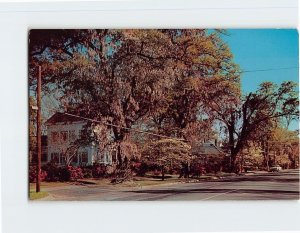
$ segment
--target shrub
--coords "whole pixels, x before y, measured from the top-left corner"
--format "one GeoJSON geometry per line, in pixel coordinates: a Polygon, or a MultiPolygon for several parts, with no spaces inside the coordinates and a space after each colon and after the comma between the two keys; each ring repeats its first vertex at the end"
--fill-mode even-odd
{"type": "Polygon", "coordinates": [[[71,181],[71,172],[70,172],[68,167],[59,167],[58,170],[58,177],[59,181],[71,181]]]}
{"type": "Polygon", "coordinates": [[[66,168],[67,172],[66,170],[66,176],[67,180],[74,181],[76,181],[78,179],[82,179],[84,177],[83,174],[82,169],[79,167],[67,166],[66,168]]]}
{"type": "Polygon", "coordinates": [[[45,178],[46,181],[53,181],[51,182],[59,181],[60,179],[60,170],[59,168],[55,163],[51,162],[49,163],[48,163],[42,167],[42,171],[43,170],[47,172],[47,176],[45,178]]]}
{"type": "MultiPolygon", "coordinates": [[[[29,182],[36,182],[36,167],[37,166],[33,165],[29,167],[29,182]]],[[[47,176],[47,172],[42,170],[41,173],[40,177],[42,182],[43,181],[45,180],[47,176]]]]}
{"type": "Polygon", "coordinates": [[[131,161],[130,165],[130,169],[135,173],[137,174],[139,171],[142,164],[143,163],[139,162],[131,161]]]}
{"type": "Polygon", "coordinates": [[[117,169],[115,171],[112,175],[111,179],[111,183],[117,184],[118,183],[123,183],[121,182],[132,180],[133,174],[132,175],[132,171],[128,166],[127,168],[117,169]]]}
{"type": "Polygon", "coordinates": [[[193,163],[192,163],[190,167],[190,173],[192,176],[193,177],[197,177],[201,176],[206,173],[205,168],[201,163],[197,162],[193,163]]]}
{"type": "Polygon", "coordinates": [[[75,181],[84,177],[83,174],[82,169],[79,167],[68,166],[62,167],[57,166],[57,164],[51,162],[43,166],[43,170],[46,171],[47,176],[46,174],[45,180],[54,182],[57,181],[75,181]]]}
{"type": "Polygon", "coordinates": [[[84,179],[85,178],[93,178],[93,176],[92,167],[82,167],[82,171],[84,179]]]}
{"type": "Polygon", "coordinates": [[[161,171],[159,170],[154,170],[153,173],[154,176],[159,176],[161,173],[161,171]]]}
{"type": "Polygon", "coordinates": [[[154,171],[159,169],[160,168],[156,165],[148,164],[142,161],[142,162],[134,164],[132,170],[139,176],[145,176],[146,173],[150,171],[154,171]]]}
{"type": "Polygon", "coordinates": [[[107,173],[107,167],[105,165],[101,164],[94,164],[92,167],[92,177],[96,178],[100,178],[104,177],[107,173]]]}

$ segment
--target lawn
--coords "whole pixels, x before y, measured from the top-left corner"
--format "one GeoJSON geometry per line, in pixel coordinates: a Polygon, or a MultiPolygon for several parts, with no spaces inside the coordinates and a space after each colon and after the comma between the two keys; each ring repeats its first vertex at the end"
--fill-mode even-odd
{"type": "MultiPolygon", "coordinates": [[[[41,182],[41,189],[49,188],[58,187],[69,185],[72,183],[70,182],[41,182]]],[[[34,183],[30,183],[30,190],[33,191],[35,190],[36,184],[34,183]]]]}
{"type": "Polygon", "coordinates": [[[33,190],[30,190],[29,199],[32,200],[40,199],[45,197],[49,195],[48,193],[44,191],[38,192],[38,193],[33,190]]]}
{"type": "MultiPolygon", "coordinates": [[[[110,178],[95,179],[97,178],[89,178],[81,179],[76,182],[41,182],[41,189],[46,191],[38,193],[35,193],[35,183],[30,183],[30,199],[32,200],[42,198],[48,195],[47,191],[51,192],[51,189],[54,188],[65,187],[75,185],[87,185],[107,187],[111,186],[120,187],[138,187],[155,185],[160,185],[176,183],[181,183],[196,182],[208,180],[219,179],[215,174],[207,174],[197,178],[178,178],[178,174],[174,175],[169,175],[168,173],[165,177],[165,180],[161,180],[161,176],[150,174],[148,174],[143,177],[134,176],[132,180],[125,181],[121,183],[116,184],[112,184],[110,178]]],[[[217,174],[222,177],[225,177],[230,174],[217,174]]]]}
{"type": "Polygon", "coordinates": [[[165,180],[162,180],[160,176],[155,176],[147,175],[143,177],[134,177],[133,180],[124,182],[125,183],[118,184],[118,185],[126,187],[127,186],[147,186],[156,185],[169,184],[176,183],[195,182],[202,180],[209,179],[210,179],[214,176],[202,176],[198,178],[178,178],[178,175],[166,175],[165,180]]]}
{"type": "MultiPolygon", "coordinates": [[[[30,200],[34,200],[43,198],[49,195],[47,191],[42,191],[37,193],[35,188],[36,184],[34,183],[30,183],[29,190],[30,188],[29,198],[30,200]]],[[[64,182],[41,182],[41,190],[47,190],[47,188],[51,188],[67,186],[71,184],[70,183],[64,182]]]]}

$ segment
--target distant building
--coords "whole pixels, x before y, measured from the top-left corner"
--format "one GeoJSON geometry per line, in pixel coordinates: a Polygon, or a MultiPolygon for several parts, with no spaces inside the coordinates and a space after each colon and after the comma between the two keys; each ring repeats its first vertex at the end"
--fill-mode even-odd
{"type": "Polygon", "coordinates": [[[193,144],[191,150],[193,157],[193,162],[191,166],[195,173],[193,174],[197,176],[203,173],[209,173],[214,172],[215,174],[218,172],[223,171],[223,164],[228,154],[225,153],[220,147],[216,145],[218,143],[207,142],[203,142],[205,143],[197,143],[193,144]]]}
{"type": "MultiPolygon", "coordinates": [[[[56,113],[46,121],[48,141],[47,139],[48,146],[47,162],[53,161],[58,164],[62,165],[66,164],[66,159],[65,154],[66,150],[72,146],[72,142],[81,137],[83,130],[87,123],[87,121],[76,117],[71,116],[61,113],[56,113]]],[[[84,165],[90,165],[96,162],[107,165],[111,165],[112,163],[116,162],[116,151],[110,150],[109,154],[108,150],[100,151],[97,142],[93,142],[85,146],[81,146],[74,151],[74,155],[71,164],[75,166],[84,165]]]]}
{"type": "Polygon", "coordinates": [[[205,158],[208,156],[219,156],[217,157],[225,156],[226,154],[223,150],[214,143],[210,142],[207,142],[203,143],[197,143],[193,144],[191,150],[192,154],[197,156],[200,158],[205,158]]]}

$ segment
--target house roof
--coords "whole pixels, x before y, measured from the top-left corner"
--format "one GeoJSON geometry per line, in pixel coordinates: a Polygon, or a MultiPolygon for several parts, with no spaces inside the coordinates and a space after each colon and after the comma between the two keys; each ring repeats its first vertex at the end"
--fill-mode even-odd
{"type": "Polygon", "coordinates": [[[192,146],[192,153],[196,154],[211,155],[216,155],[225,154],[221,149],[214,144],[209,142],[210,143],[206,143],[196,144],[192,146]]]}
{"type": "Polygon", "coordinates": [[[79,118],[74,116],[67,115],[63,113],[58,112],[56,113],[49,118],[46,122],[46,124],[65,123],[68,122],[79,122],[83,120],[79,118]]]}

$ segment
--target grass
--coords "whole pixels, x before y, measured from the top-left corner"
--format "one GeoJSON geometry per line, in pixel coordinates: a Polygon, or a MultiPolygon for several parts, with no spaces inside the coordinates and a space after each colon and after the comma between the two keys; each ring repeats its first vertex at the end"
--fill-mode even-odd
{"type": "MultiPolygon", "coordinates": [[[[112,184],[109,178],[100,178],[102,179],[91,178],[81,179],[76,182],[41,182],[41,189],[46,191],[49,189],[50,192],[51,188],[62,187],[66,187],[72,185],[86,185],[105,186],[110,187],[108,186],[116,185],[116,187],[137,187],[144,186],[159,185],[176,183],[189,182],[196,182],[210,180],[214,179],[218,179],[218,177],[223,177],[230,176],[233,174],[227,173],[218,173],[217,175],[213,174],[206,174],[199,177],[191,178],[188,179],[184,178],[178,178],[178,174],[174,175],[166,174],[164,182],[159,175],[147,174],[143,177],[134,176],[132,180],[126,181],[122,183],[116,184],[112,184]]],[[[42,198],[49,194],[46,192],[35,193],[35,183],[30,183],[30,199],[32,200],[42,198]]]]}
{"type": "MultiPolygon", "coordinates": [[[[42,191],[37,193],[35,190],[36,184],[34,183],[30,183],[29,186],[30,191],[29,194],[29,199],[31,200],[35,200],[43,198],[49,195],[47,191],[42,191]]],[[[70,185],[70,183],[62,182],[41,182],[41,189],[44,190],[48,188],[58,187],[62,187],[70,185]]]]}
{"type": "MultiPolygon", "coordinates": [[[[41,189],[49,188],[58,187],[66,186],[72,184],[69,182],[41,182],[41,189]]],[[[30,183],[30,190],[35,190],[35,188],[36,184],[34,183],[30,183]]]]}
{"type": "MultiPolygon", "coordinates": [[[[178,175],[167,175],[165,176],[165,180],[162,180],[160,176],[155,176],[147,175],[143,177],[134,177],[132,181],[127,181],[118,185],[126,187],[131,186],[147,186],[156,185],[169,184],[176,183],[187,182],[187,179],[185,178],[178,178],[178,175]]],[[[193,178],[189,178],[188,180],[194,180],[193,178]]]]}
{"type": "Polygon", "coordinates": [[[44,191],[38,192],[38,193],[32,190],[31,189],[30,194],[29,196],[30,200],[34,200],[43,198],[49,195],[48,193],[44,191]]]}

